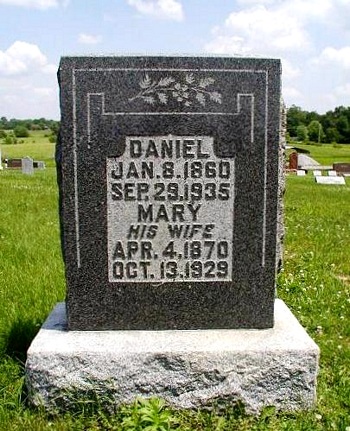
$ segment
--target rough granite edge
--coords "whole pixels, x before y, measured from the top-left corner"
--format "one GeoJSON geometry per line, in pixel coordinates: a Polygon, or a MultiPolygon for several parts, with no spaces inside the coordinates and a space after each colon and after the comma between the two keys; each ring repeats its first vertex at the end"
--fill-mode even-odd
{"type": "Polygon", "coordinates": [[[278,410],[293,411],[311,408],[316,401],[316,379],[318,368],[319,348],[307,334],[283,302],[276,299],[276,328],[264,330],[210,330],[188,331],[66,331],[64,304],[59,304],[45,323],[29,349],[26,367],[26,382],[31,403],[53,411],[72,406],[77,398],[94,396],[102,400],[108,398],[114,406],[131,402],[138,396],[146,397],[159,396],[174,408],[204,408],[219,404],[226,405],[242,403],[248,413],[258,414],[265,406],[273,405],[278,410]]]}

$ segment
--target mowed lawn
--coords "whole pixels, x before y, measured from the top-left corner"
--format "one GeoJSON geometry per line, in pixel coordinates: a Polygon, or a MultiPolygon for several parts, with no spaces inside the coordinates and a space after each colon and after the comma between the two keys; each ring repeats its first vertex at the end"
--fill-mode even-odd
{"type": "MultiPolygon", "coordinates": [[[[215,411],[174,412],[165,407],[154,417],[160,419],[162,412],[172,419],[164,429],[191,430],[333,430],[350,431],[350,178],[346,179],[346,186],[317,185],[312,176],[305,177],[288,176],[286,181],[285,210],[286,237],[284,267],[278,278],[277,291],[321,349],[317,407],[309,412],[291,414],[277,413],[272,409],[267,409],[257,418],[247,416],[238,408],[219,413],[215,411]]],[[[132,407],[121,410],[111,416],[95,403],[83,403],[74,411],[51,416],[40,410],[36,410],[27,405],[23,381],[23,366],[28,346],[55,303],[64,300],[65,292],[64,272],[60,250],[56,176],[53,159],[54,145],[47,142],[45,137],[37,141],[32,136],[23,144],[2,147],[3,157],[29,156],[47,163],[48,168],[31,176],[24,175],[18,170],[4,170],[0,172],[0,302],[0,430],[138,430],[145,429],[137,425],[138,412],[142,407],[132,407]]],[[[323,164],[331,165],[333,161],[350,162],[350,146],[340,148],[316,147],[317,153],[310,153],[323,164]],[[339,161],[339,150],[344,151],[339,161]]],[[[149,430],[161,430],[155,425],[149,430]]]]}
{"type": "Polygon", "coordinates": [[[327,166],[331,166],[335,163],[339,163],[342,162],[346,163],[350,163],[350,145],[337,145],[328,144],[314,145],[308,145],[296,143],[294,147],[300,148],[306,150],[310,152],[309,156],[313,158],[317,161],[322,165],[327,166]]]}

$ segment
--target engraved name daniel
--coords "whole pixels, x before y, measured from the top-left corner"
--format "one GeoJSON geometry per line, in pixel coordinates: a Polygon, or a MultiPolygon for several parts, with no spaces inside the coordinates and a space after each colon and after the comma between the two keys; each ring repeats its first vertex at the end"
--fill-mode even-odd
{"type": "Polygon", "coordinates": [[[127,137],[123,156],[107,159],[107,204],[108,236],[108,259],[109,281],[115,282],[214,281],[232,281],[232,245],[234,194],[234,159],[221,159],[213,153],[213,137],[153,136],[149,137],[127,137]]]}

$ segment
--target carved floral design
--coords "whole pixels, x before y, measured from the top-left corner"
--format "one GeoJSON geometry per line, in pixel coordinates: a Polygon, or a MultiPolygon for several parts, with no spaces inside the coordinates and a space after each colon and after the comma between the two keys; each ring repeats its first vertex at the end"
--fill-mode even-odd
{"type": "Polygon", "coordinates": [[[135,100],[140,99],[149,104],[153,105],[156,103],[167,104],[170,98],[185,106],[189,107],[196,102],[203,106],[205,106],[208,100],[221,104],[222,102],[222,96],[220,92],[210,90],[209,88],[215,81],[213,78],[209,77],[202,78],[197,80],[192,73],[189,73],[184,76],[183,83],[171,76],[167,76],[159,79],[160,80],[154,80],[147,74],[143,77],[139,83],[140,89],[139,93],[129,99],[130,102],[135,100]]]}

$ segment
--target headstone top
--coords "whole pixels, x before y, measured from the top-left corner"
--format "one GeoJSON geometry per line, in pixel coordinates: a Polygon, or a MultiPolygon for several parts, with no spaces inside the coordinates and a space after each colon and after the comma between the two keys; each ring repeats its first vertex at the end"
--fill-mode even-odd
{"type": "Polygon", "coordinates": [[[59,72],[62,115],[59,149],[62,207],[63,242],[68,286],[68,320],[70,329],[179,329],[256,327],[272,327],[275,277],[279,131],[280,127],[280,60],[209,57],[63,57],[59,72]]]}

